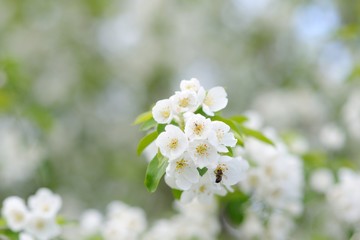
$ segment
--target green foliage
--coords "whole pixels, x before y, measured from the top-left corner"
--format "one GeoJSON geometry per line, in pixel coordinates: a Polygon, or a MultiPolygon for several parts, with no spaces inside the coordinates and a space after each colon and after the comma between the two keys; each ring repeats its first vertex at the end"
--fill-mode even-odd
{"type": "Polygon", "coordinates": [[[174,199],[179,200],[180,200],[181,196],[181,195],[183,191],[176,189],[172,189],[172,194],[173,192],[174,199]]]}
{"type": "Polygon", "coordinates": [[[158,132],[154,131],[155,132],[152,132],[147,135],[141,139],[138,145],[137,150],[137,154],[139,155],[143,152],[145,148],[151,144],[157,137],[158,136],[158,132]]]}
{"type": "Polygon", "coordinates": [[[163,156],[159,153],[151,160],[151,161],[148,166],[146,171],[145,182],[144,182],[146,187],[149,192],[155,192],[161,179],[163,176],[168,165],[168,159],[163,156]]]}
{"type": "Polygon", "coordinates": [[[133,125],[137,125],[143,123],[144,123],[152,119],[152,112],[150,111],[143,113],[138,116],[133,123],[133,125]]]}
{"type": "Polygon", "coordinates": [[[241,224],[244,219],[245,211],[248,206],[247,203],[250,197],[246,195],[242,192],[237,190],[236,192],[230,193],[225,197],[222,200],[224,208],[224,210],[225,218],[231,223],[235,225],[241,224]]]}
{"type": "Polygon", "coordinates": [[[253,137],[265,143],[275,146],[275,145],[272,140],[271,140],[264,135],[259,131],[247,128],[248,127],[241,126],[240,128],[243,133],[247,136],[253,137]]]}
{"type": "Polygon", "coordinates": [[[203,176],[208,170],[209,169],[205,167],[201,169],[199,168],[197,168],[198,172],[199,172],[200,176],[203,176]]]}

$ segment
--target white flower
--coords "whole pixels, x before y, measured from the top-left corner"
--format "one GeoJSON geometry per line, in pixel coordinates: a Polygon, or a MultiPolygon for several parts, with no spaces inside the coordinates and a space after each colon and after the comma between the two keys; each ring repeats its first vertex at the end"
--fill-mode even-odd
{"type": "Polygon", "coordinates": [[[223,87],[214,87],[208,91],[203,101],[202,108],[205,113],[210,116],[214,116],[214,112],[216,112],[225,108],[228,102],[227,95],[227,94],[223,87]]]}
{"type": "Polygon", "coordinates": [[[212,123],[211,121],[211,126],[212,130],[209,135],[209,142],[216,147],[219,152],[228,152],[227,146],[230,147],[235,147],[237,142],[232,132],[230,132],[230,127],[226,124],[224,122],[218,121],[213,121],[212,123]]]}
{"type": "Polygon", "coordinates": [[[182,91],[186,91],[188,90],[196,92],[198,92],[201,86],[199,81],[197,80],[199,79],[193,78],[189,80],[182,80],[180,83],[180,88],[182,91]]]}
{"type": "Polygon", "coordinates": [[[193,91],[184,91],[180,92],[176,92],[170,99],[172,101],[174,108],[175,112],[178,113],[188,112],[188,111],[192,112],[196,111],[199,105],[198,100],[198,98],[195,92],[193,91]]]}
{"type": "Polygon", "coordinates": [[[184,154],[178,158],[170,161],[168,166],[166,170],[166,174],[165,179],[169,186],[175,188],[177,188],[183,190],[188,190],[191,186],[193,184],[198,182],[200,177],[199,173],[193,161],[189,155],[190,154],[186,153],[184,154]]]}
{"type": "Polygon", "coordinates": [[[155,142],[157,146],[158,146],[162,155],[170,159],[171,160],[179,157],[180,156],[185,152],[188,147],[188,142],[187,138],[180,128],[173,125],[167,125],[165,128],[165,132],[162,132],[158,137],[155,142]]]}
{"type": "Polygon", "coordinates": [[[173,112],[172,101],[169,99],[165,99],[163,100],[159,100],[152,109],[152,114],[155,121],[161,124],[168,124],[172,121],[173,117],[173,112]]]}
{"type": "Polygon", "coordinates": [[[190,142],[189,150],[188,151],[190,155],[194,161],[197,167],[201,168],[206,167],[215,167],[217,163],[219,156],[214,146],[211,145],[208,141],[204,140],[195,140],[190,142]]]}
{"type": "Polygon", "coordinates": [[[216,184],[212,174],[207,171],[200,179],[200,181],[192,186],[189,190],[184,191],[181,196],[181,202],[186,203],[190,202],[194,199],[198,199],[200,203],[211,204],[212,202],[215,194],[223,196],[226,194],[226,190],[220,185],[216,184]]]}
{"type": "Polygon", "coordinates": [[[249,166],[247,162],[248,161],[246,161],[240,157],[234,158],[227,156],[221,156],[218,161],[220,161],[213,172],[215,175],[215,182],[217,183],[221,183],[226,186],[229,190],[232,190],[230,186],[231,186],[238,183],[247,176],[245,174],[249,166]]]}
{"type": "Polygon", "coordinates": [[[80,228],[82,236],[86,237],[94,235],[100,231],[100,229],[102,222],[102,218],[103,218],[101,214],[98,210],[90,209],[83,213],[80,219],[80,228]]]}
{"type": "Polygon", "coordinates": [[[328,191],[327,190],[333,186],[334,182],[334,178],[330,170],[323,168],[325,169],[319,169],[315,171],[311,174],[310,181],[310,185],[313,190],[320,193],[324,193],[328,191]]]}
{"type": "Polygon", "coordinates": [[[339,183],[335,185],[327,191],[327,196],[328,202],[337,217],[347,223],[352,224],[358,224],[360,220],[360,204],[359,206],[360,198],[360,193],[359,189],[360,183],[360,174],[349,169],[341,169],[339,172],[339,183]]]}
{"type": "Polygon", "coordinates": [[[35,212],[37,213],[31,213],[29,217],[29,220],[25,228],[26,232],[32,235],[37,239],[42,240],[47,240],[52,239],[60,234],[61,232],[59,225],[56,222],[56,220],[54,216],[50,216],[39,213],[35,212]]]}
{"type": "Polygon", "coordinates": [[[143,210],[139,208],[131,207],[121,202],[116,201],[109,204],[107,216],[108,220],[103,226],[101,231],[102,235],[105,240],[134,240],[139,239],[139,235],[146,229],[146,218],[145,214],[143,210]]]}
{"type": "Polygon", "coordinates": [[[45,188],[42,188],[37,191],[35,195],[29,197],[28,202],[29,207],[32,212],[40,214],[46,216],[55,216],[58,212],[60,209],[62,204],[62,200],[60,196],[45,188]]]}
{"type": "Polygon", "coordinates": [[[199,114],[194,114],[196,115],[191,115],[186,121],[185,130],[184,130],[186,135],[190,140],[197,139],[206,139],[208,136],[211,130],[211,120],[206,118],[203,116],[199,114]]]}
{"type": "Polygon", "coordinates": [[[29,214],[24,202],[21,198],[14,196],[5,199],[3,203],[2,214],[2,215],[5,219],[9,228],[13,231],[18,231],[22,230],[25,226],[28,220],[28,216],[29,214]]]}
{"type": "Polygon", "coordinates": [[[319,134],[320,141],[325,147],[331,150],[338,150],[342,148],[344,146],[345,142],[345,135],[343,131],[337,126],[334,124],[326,124],[325,126],[321,128],[320,135],[319,134]]]}
{"type": "Polygon", "coordinates": [[[34,238],[30,235],[26,233],[21,233],[19,236],[19,240],[34,240],[34,238]]]}

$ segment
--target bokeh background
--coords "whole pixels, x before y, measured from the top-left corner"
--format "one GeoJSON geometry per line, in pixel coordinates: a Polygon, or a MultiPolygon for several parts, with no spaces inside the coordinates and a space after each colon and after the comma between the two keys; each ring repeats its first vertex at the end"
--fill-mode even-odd
{"type": "Polygon", "coordinates": [[[359,88],[360,68],[360,1],[326,0],[231,0],[227,1],[101,0],[56,1],[28,0],[0,0],[0,199],[13,194],[26,197],[40,187],[49,187],[63,196],[66,203],[65,211],[71,216],[88,207],[103,209],[111,200],[120,200],[145,209],[150,220],[171,214],[173,197],[168,187],[163,184],[155,194],[147,193],[143,183],[147,163],[145,156],[136,156],[136,144],[143,134],[132,123],[136,115],[149,109],[156,100],[169,97],[178,87],[180,80],[195,77],[207,88],[219,85],[226,87],[230,102],[223,115],[239,114],[250,109],[260,112],[267,124],[273,126],[287,136],[294,134],[306,139],[305,144],[315,159],[342,159],[341,164],[359,167],[360,111],[359,88]],[[327,144],[328,135],[321,134],[324,127],[335,126],[342,139],[335,149],[327,144]],[[359,113],[355,117],[350,112],[359,113]]]}

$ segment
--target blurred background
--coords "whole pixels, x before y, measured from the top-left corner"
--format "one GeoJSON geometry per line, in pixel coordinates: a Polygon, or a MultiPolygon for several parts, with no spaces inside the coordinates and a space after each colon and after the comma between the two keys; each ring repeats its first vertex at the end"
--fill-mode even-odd
{"type": "Polygon", "coordinates": [[[149,109],[159,99],[168,98],[179,86],[180,80],[195,77],[207,88],[220,85],[227,89],[229,104],[223,115],[239,114],[250,109],[257,111],[263,116],[267,125],[273,126],[286,136],[298,135],[305,139],[303,143],[316,159],[342,159],[346,165],[358,167],[360,162],[359,144],[360,140],[360,1],[322,0],[232,0],[226,1],[100,0],[57,1],[27,0],[0,0],[0,200],[14,194],[25,197],[33,193],[40,187],[48,187],[62,195],[66,204],[64,211],[73,216],[85,208],[104,208],[109,201],[118,200],[144,208],[149,218],[154,219],[168,215],[172,210],[173,195],[163,183],[155,194],[148,194],[143,183],[147,163],[145,157],[136,156],[136,144],[143,134],[132,123],[136,115],[149,109]]]}

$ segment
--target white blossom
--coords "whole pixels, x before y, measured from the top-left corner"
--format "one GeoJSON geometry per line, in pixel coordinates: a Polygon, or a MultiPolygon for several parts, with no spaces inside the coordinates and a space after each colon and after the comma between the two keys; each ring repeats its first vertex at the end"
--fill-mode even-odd
{"type": "Polygon", "coordinates": [[[29,207],[32,212],[37,213],[41,215],[48,216],[52,217],[56,215],[60,209],[62,204],[62,200],[60,196],[45,188],[42,188],[37,191],[35,195],[29,197],[28,202],[29,207]]]}
{"type": "Polygon", "coordinates": [[[89,209],[82,214],[80,218],[80,227],[81,235],[85,237],[88,237],[94,235],[99,232],[102,224],[103,218],[102,214],[97,210],[93,209],[89,209]]]}
{"type": "Polygon", "coordinates": [[[170,161],[168,166],[166,170],[166,174],[165,179],[169,186],[183,190],[188,190],[191,186],[193,184],[198,182],[200,177],[200,176],[196,167],[192,159],[189,155],[190,154],[186,153],[184,154],[178,158],[170,161]]]}
{"type": "Polygon", "coordinates": [[[175,112],[177,113],[192,112],[196,111],[199,105],[198,100],[198,98],[195,92],[187,90],[187,91],[176,92],[170,99],[172,102],[174,109],[175,112]]]}
{"type": "Polygon", "coordinates": [[[143,210],[139,208],[127,206],[127,205],[119,201],[110,203],[108,207],[107,220],[102,227],[101,231],[102,235],[105,240],[134,240],[139,239],[140,234],[146,229],[146,218],[145,214],[143,210]]]}
{"type": "Polygon", "coordinates": [[[214,198],[215,193],[216,194],[222,196],[226,195],[226,190],[221,186],[215,183],[215,179],[213,175],[208,171],[199,179],[201,180],[197,183],[192,185],[192,187],[188,190],[184,191],[181,196],[181,202],[186,203],[190,202],[194,199],[196,199],[200,202],[207,204],[211,204],[214,198]]]}
{"type": "Polygon", "coordinates": [[[5,199],[3,203],[2,214],[2,215],[5,219],[9,228],[14,231],[19,231],[23,229],[27,223],[28,222],[29,214],[28,210],[23,199],[20,198],[15,196],[13,196],[5,199]]]}
{"type": "Polygon", "coordinates": [[[212,121],[211,124],[211,129],[212,129],[209,135],[209,141],[212,145],[216,147],[216,149],[220,152],[228,152],[228,149],[225,147],[235,147],[237,142],[232,132],[230,132],[230,127],[226,124],[224,122],[218,121],[212,121]]]}
{"type": "Polygon", "coordinates": [[[315,191],[321,193],[325,193],[333,186],[334,182],[334,178],[330,170],[323,168],[322,169],[318,169],[313,172],[310,177],[310,187],[315,191]]]}
{"type": "Polygon", "coordinates": [[[185,130],[184,130],[186,135],[190,140],[199,139],[207,139],[210,133],[211,129],[211,120],[199,114],[194,114],[186,120],[185,130]]]}
{"type": "Polygon", "coordinates": [[[216,179],[221,181],[217,182],[220,183],[227,187],[230,190],[232,190],[230,186],[234,185],[238,183],[245,178],[245,174],[249,166],[247,162],[248,161],[246,161],[240,157],[233,158],[228,156],[221,156],[218,161],[218,165],[216,167],[213,171],[215,175],[215,179],[218,175],[222,178],[216,179]]]}
{"type": "Polygon", "coordinates": [[[211,145],[208,141],[204,140],[194,140],[189,143],[189,147],[188,151],[191,157],[194,161],[197,167],[201,168],[206,167],[214,167],[216,166],[219,155],[216,150],[214,146],[211,145]]]}
{"type": "Polygon", "coordinates": [[[38,212],[34,212],[29,215],[29,220],[27,224],[26,223],[25,231],[33,236],[37,239],[42,240],[48,240],[52,239],[60,234],[61,232],[60,226],[56,223],[56,220],[54,216],[49,216],[38,212]]]}
{"type": "Polygon", "coordinates": [[[188,146],[188,140],[184,133],[182,132],[180,128],[173,125],[167,125],[165,128],[165,132],[162,132],[155,141],[157,146],[158,146],[162,155],[170,159],[171,160],[179,157],[180,156],[187,150],[188,146]]]}
{"type": "Polygon", "coordinates": [[[339,127],[334,124],[327,124],[321,129],[319,137],[320,141],[327,149],[334,150],[338,150],[342,148],[344,146],[345,142],[345,135],[341,130],[339,127]]]}
{"type": "Polygon", "coordinates": [[[35,240],[32,236],[26,233],[21,233],[19,236],[19,240],[35,240]]]}
{"type": "Polygon", "coordinates": [[[359,188],[360,184],[360,174],[349,169],[340,169],[339,174],[339,182],[327,191],[327,198],[332,210],[339,219],[349,224],[355,224],[360,222],[360,204],[359,206],[360,198],[360,192],[359,188]]]}
{"type": "Polygon", "coordinates": [[[214,87],[208,91],[203,101],[202,108],[205,113],[210,116],[214,116],[214,112],[220,111],[221,110],[225,108],[228,102],[226,90],[222,87],[214,87]]]}
{"type": "Polygon", "coordinates": [[[199,81],[197,80],[199,79],[193,78],[189,80],[182,80],[180,83],[180,89],[183,91],[193,91],[197,93],[199,90],[201,86],[199,81]]]}
{"type": "Polygon", "coordinates": [[[174,116],[173,111],[172,101],[169,99],[162,99],[164,100],[159,100],[152,109],[152,114],[155,121],[161,124],[169,124],[172,120],[174,116]]]}

